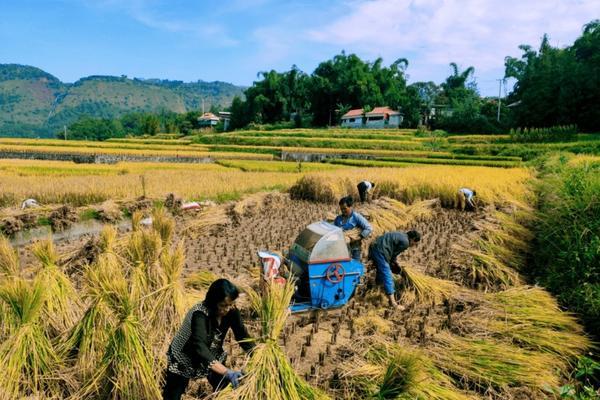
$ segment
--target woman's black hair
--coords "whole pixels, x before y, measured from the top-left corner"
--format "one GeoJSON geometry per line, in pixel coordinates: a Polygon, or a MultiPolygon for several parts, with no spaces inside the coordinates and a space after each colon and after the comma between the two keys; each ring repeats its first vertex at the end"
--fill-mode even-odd
{"type": "Polygon", "coordinates": [[[218,304],[228,298],[232,301],[236,300],[239,295],[239,290],[233,283],[226,279],[220,278],[222,279],[218,279],[211,284],[209,288],[204,301],[204,305],[209,309],[209,312],[213,314],[216,313],[218,304]]]}
{"type": "Polygon", "coordinates": [[[354,203],[354,200],[352,196],[345,196],[340,199],[339,204],[340,205],[344,204],[345,205],[348,207],[352,207],[354,203]]]}
{"type": "Polygon", "coordinates": [[[409,239],[414,241],[415,242],[419,242],[421,238],[421,236],[419,232],[415,230],[412,230],[407,232],[407,235],[409,239]]]}
{"type": "Polygon", "coordinates": [[[473,190],[473,196],[476,196],[476,192],[477,191],[473,190]]]}

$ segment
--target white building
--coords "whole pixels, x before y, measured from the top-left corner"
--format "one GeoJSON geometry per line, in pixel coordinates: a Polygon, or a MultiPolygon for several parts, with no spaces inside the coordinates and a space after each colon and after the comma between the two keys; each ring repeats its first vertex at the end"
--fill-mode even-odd
{"type": "Polygon", "coordinates": [[[341,127],[360,128],[398,128],[401,124],[403,120],[403,115],[398,111],[385,106],[386,107],[375,107],[372,111],[363,114],[363,109],[354,109],[349,111],[341,117],[341,127]]]}
{"type": "Polygon", "coordinates": [[[220,118],[213,114],[214,113],[207,112],[202,115],[202,116],[198,118],[199,126],[202,127],[213,127],[219,123],[220,119],[220,118]]]}

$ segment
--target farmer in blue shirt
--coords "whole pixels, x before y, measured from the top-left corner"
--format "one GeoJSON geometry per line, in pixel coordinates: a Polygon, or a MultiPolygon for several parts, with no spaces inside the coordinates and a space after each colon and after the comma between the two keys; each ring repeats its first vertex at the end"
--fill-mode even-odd
{"type": "Polygon", "coordinates": [[[353,206],[354,202],[352,196],[345,196],[339,202],[341,214],[334,219],[334,224],[346,231],[356,228],[361,229],[360,238],[359,240],[351,241],[350,246],[351,254],[353,259],[360,260],[361,252],[361,239],[367,238],[372,232],[372,228],[368,221],[359,213],[353,210],[353,206]]]}
{"type": "Polygon", "coordinates": [[[419,232],[412,230],[407,232],[395,231],[397,232],[388,232],[380,236],[371,243],[369,250],[369,257],[374,263],[376,267],[376,280],[378,284],[382,284],[385,292],[388,297],[390,306],[396,309],[403,310],[403,307],[396,302],[395,295],[395,286],[392,272],[396,273],[400,273],[401,269],[397,263],[396,258],[399,254],[406,250],[420,241],[421,236],[419,232]]]}

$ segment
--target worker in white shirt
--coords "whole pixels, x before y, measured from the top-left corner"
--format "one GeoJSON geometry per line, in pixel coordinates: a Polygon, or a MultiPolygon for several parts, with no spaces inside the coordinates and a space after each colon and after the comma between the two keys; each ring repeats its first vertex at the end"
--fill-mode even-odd
{"type": "Polygon", "coordinates": [[[459,209],[464,211],[465,210],[475,210],[476,206],[474,200],[474,196],[476,196],[476,191],[468,188],[460,188],[457,193],[457,204],[459,209]]]}
{"type": "Polygon", "coordinates": [[[39,204],[35,199],[31,199],[31,198],[22,202],[21,207],[21,209],[32,208],[38,207],[39,205],[39,204]]]}
{"type": "Polygon", "coordinates": [[[364,202],[368,200],[368,195],[372,190],[375,186],[375,183],[370,182],[365,180],[366,181],[361,181],[357,186],[360,198],[360,201],[364,203],[364,202]]]}

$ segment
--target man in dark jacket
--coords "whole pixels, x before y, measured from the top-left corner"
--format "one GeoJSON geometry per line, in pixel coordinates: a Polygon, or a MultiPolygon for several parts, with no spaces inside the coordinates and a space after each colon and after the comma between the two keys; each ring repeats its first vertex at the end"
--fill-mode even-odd
{"type": "Polygon", "coordinates": [[[400,272],[396,262],[396,257],[405,250],[419,242],[421,237],[418,231],[411,230],[405,233],[400,231],[392,232],[388,232],[377,238],[371,245],[369,251],[369,258],[374,262],[377,269],[376,279],[378,283],[383,285],[385,292],[388,297],[390,306],[401,310],[401,306],[396,302],[395,295],[395,287],[392,272],[391,264],[400,272]]]}
{"type": "Polygon", "coordinates": [[[172,341],[167,354],[168,363],[163,394],[163,400],[179,400],[185,392],[190,380],[206,376],[214,391],[220,390],[231,383],[235,389],[243,373],[226,368],[225,363],[227,354],[223,348],[223,342],[229,329],[233,331],[235,338],[246,352],[250,352],[254,346],[244,325],[239,311],[235,308],[234,303],[239,294],[238,289],[229,281],[225,279],[219,279],[211,284],[204,301],[196,304],[187,314],[180,329],[176,334],[172,341]]]}

